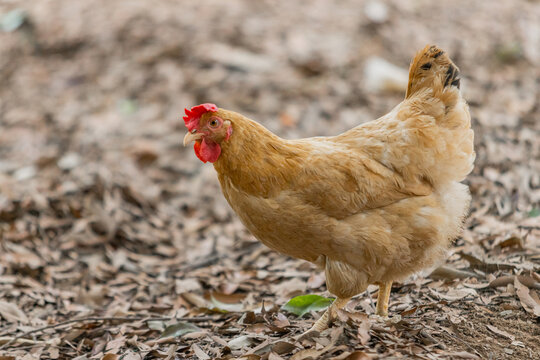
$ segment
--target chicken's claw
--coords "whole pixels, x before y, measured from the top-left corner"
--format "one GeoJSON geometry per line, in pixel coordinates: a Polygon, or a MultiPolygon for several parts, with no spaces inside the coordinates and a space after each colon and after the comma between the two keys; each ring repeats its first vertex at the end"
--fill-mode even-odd
{"type": "Polygon", "coordinates": [[[298,340],[306,339],[311,338],[325,330],[326,330],[335,318],[338,310],[344,307],[348,302],[351,298],[336,298],[336,299],[318,320],[314,324],[311,329],[310,329],[301,335],[298,340]]]}

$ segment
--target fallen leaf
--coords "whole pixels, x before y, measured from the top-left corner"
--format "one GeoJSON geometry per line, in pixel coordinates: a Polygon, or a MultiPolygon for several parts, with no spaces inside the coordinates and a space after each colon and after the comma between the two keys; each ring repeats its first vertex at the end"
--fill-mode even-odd
{"type": "Polygon", "coordinates": [[[477,297],[478,295],[476,291],[474,289],[470,288],[455,289],[451,289],[445,294],[441,293],[431,288],[429,290],[440,299],[451,301],[461,300],[462,299],[468,296],[477,297]]]}
{"type": "Polygon", "coordinates": [[[315,359],[325,352],[325,351],[318,350],[314,349],[303,349],[305,350],[301,350],[293,355],[290,360],[302,360],[310,358],[311,359],[315,359]]]}
{"type": "Polygon", "coordinates": [[[220,312],[240,312],[244,310],[244,307],[242,303],[227,303],[220,301],[213,295],[210,296],[210,301],[211,305],[208,307],[212,310],[220,312]]]}
{"type": "Polygon", "coordinates": [[[181,296],[188,302],[196,307],[201,308],[207,308],[208,306],[208,302],[201,296],[197,294],[187,292],[189,293],[183,293],[181,296]]]}
{"type": "Polygon", "coordinates": [[[175,356],[175,355],[177,348],[178,350],[178,345],[176,344],[174,344],[170,346],[167,352],[167,358],[166,356],[165,360],[169,360],[177,358],[175,356]]]}
{"type": "Polygon", "coordinates": [[[462,252],[458,252],[458,254],[470,264],[471,268],[480,270],[486,273],[494,272],[502,270],[512,270],[516,268],[516,265],[506,264],[494,263],[483,261],[485,260],[480,259],[473,255],[462,252]]]}
{"type": "Polygon", "coordinates": [[[358,327],[358,331],[357,336],[360,341],[361,345],[366,345],[369,341],[371,337],[369,333],[371,326],[369,319],[366,319],[366,321],[361,322],[359,326],[358,327]]]}
{"type": "Polygon", "coordinates": [[[333,299],[320,296],[320,295],[311,294],[307,295],[302,295],[294,297],[281,307],[284,310],[294,314],[300,317],[311,311],[317,311],[325,309],[333,302],[333,299]]]}
{"type": "Polygon", "coordinates": [[[515,340],[515,336],[512,335],[505,331],[501,330],[494,326],[488,324],[488,325],[485,326],[491,331],[496,334],[511,340],[513,341],[515,340]]]}
{"type": "Polygon", "coordinates": [[[24,312],[15,305],[11,303],[0,300],[0,314],[6,321],[11,322],[20,322],[24,324],[28,323],[28,319],[24,312]]]}
{"type": "Polygon", "coordinates": [[[261,358],[261,356],[256,354],[246,354],[248,355],[244,355],[236,359],[241,360],[260,360],[261,358]]]}
{"type": "Polygon", "coordinates": [[[346,357],[345,360],[368,360],[372,358],[369,355],[362,351],[355,351],[346,357]]]}
{"type": "Polygon", "coordinates": [[[290,360],[301,360],[309,358],[317,359],[322,355],[334,347],[335,344],[343,332],[343,327],[337,327],[332,330],[328,344],[321,349],[320,350],[316,349],[307,349],[301,350],[292,356],[290,360]]]}
{"type": "Polygon", "coordinates": [[[116,360],[120,357],[118,355],[110,353],[106,354],[102,357],[102,360],[116,360]]]}
{"type": "Polygon", "coordinates": [[[296,348],[296,345],[286,341],[277,341],[272,347],[272,351],[280,355],[289,353],[290,352],[296,348]]]}
{"type": "Polygon", "coordinates": [[[475,360],[480,359],[480,357],[474,354],[470,353],[466,351],[462,351],[458,352],[453,352],[445,353],[449,358],[454,359],[471,359],[475,360]]]}
{"type": "Polygon", "coordinates": [[[201,288],[200,282],[197,279],[193,278],[188,278],[186,279],[176,279],[175,282],[175,289],[177,294],[182,294],[200,290],[201,288]]]}
{"type": "Polygon", "coordinates": [[[522,275],[508,275],[504,276],[501,276],[497,278],[489,283],[489,287],[495,288],[500,287],[506,286],[513,283],[516,278],[524,285],[530,288],[540,289],[540,283],[536,281],[532,278],[528,276],[522,275]]]}
{"type": "Polygon", "coordinates": [[[151,330],[163,331],[165,328],[165,323],[162,321],[148,321],[147,324],[148,328],[153,329],[151,330]]]}
{"type": "Polygon", "coordinates": [[[268,360],[285,360],[282,357],[277,354],[273,352],[270,352],[268,356],[268,360]]]}
{"type": "Polygon", "coordinates": [[[230,348],[234,350],[239,350],[249,346],[253,343],[253,339],[252,338],[245,335],[238,337],[228,342],[229,349],[230,348]]]}
{"type": "Polygon", "coordinates": [[[496,245],[502,249],[503,248],[514,247],[518,249],[523,249],[523,240],[521,237],[517,236],[512,236],[507,239],[502,241],[496,245]]]}
{"type": "MultiPolygon", "coordinates": [[[[126,337],[121,335],[118,335],[117,337],[112,340],[107,342],[105,348],[106,351],[111,353],[112,354],[116,353],[121,347],[125,346],[126,341],[126,337]]],[[[115,360],[113,359],[108,359],[111,360],[115,360]]]]}
{"type": "Polygon", "coordinates": [[[179,322],[172,325],[167,326],[163,332],[160,337],[161,339],[165,338],[182,336],[182,335],[193,332],[200,331],[201,331],[201,329],[194,325],[190,323],[184,322],[179,322]]]}
{"type": "MultiPolygon", "coordinates": [[[[49,357],[52,359],[58,359],[60,356],[59,349],[57,347],[53,347],[49,349],[49,357]]],[[[2,360],[2,358],[0,358],[0,360],[2,360]]]]}
{"type": "Polygon", "coordinates": [[[430,278],[437,279],[446,279],[450,280],[457,279],[463,279],[471,277],[478,277],[478,275],[472,272],[453,268],[449,266],[440,266],[433,271],[429,276],[430,278]]]}
{"type": "Polygon", "coordinates": [[[267,333],[265,332],[270,332],[270,330],[266,324],[262,323],[256,323],[258,324],[253,324],[245,328],[245,332],[251,333],[262,334],[267,333]]]}
{"type": "Polygon", "coordinates": [[[537,317],[540,317],[540,306],[534,299],[530,294],[529,288],[524,285],[516,278],[514,281],[514,285],[516,289],[516,292],[525,311],[532,314],[537,317]]]}
{"type": "Polygon", "coordinates": [[[288,319],[285,315],[281,313],[277,313],[276,318],[273,322],[273,325],[279,328],[283,328],[291,325],[288,319]]]}
{"type": "Polygon", "coordinates": [[[208,360],[212,358],[207,354],[196,344],[192,344],[191,348],[199,360],[208,360]]]}
{"type": "Polygon", "coordinates": [[[313,273],[309,278],[307,282],[307,286],[312,289],[316,289],[322,286],[325,282],[325,277],[323,273],[313,273]]]}
{"type": "Polygon", "coordinates": [[[533,291],[530,291],[529,293],[531,297],[540,307],[540,297],[539,297],[537,292],[533,291]]]}

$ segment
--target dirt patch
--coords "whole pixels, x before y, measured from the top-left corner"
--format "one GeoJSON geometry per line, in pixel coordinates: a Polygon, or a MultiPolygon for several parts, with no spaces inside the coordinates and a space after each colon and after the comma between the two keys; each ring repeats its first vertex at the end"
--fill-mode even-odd
{"type": "Polygon", "coordinates": [[[540,328],[538,322],[525,315],[517,309],[509,310],[502,306],[490,307],[481,307],[472,303],[459,304],[460,310],[465,318],[461,321],[449,324],[452,332],[442,332],[434,338],[440,338],[442,342],[451,348],[475,353],[482,358],[491,359],[533,359],[539,350],[538,337],[540,333],[540,328]]]}

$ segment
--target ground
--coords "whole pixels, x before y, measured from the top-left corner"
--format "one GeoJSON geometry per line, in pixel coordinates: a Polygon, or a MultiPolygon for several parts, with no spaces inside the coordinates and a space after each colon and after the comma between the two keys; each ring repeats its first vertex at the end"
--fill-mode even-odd
{"type": "Polygon", "coordinates": [[[540,100],[540,3],[522,0],[433,2],[429,1],[210,1],[126,1],[14,0],[0,3],[0,174],[0,359],[49,359],[210,359],[327,359],[410,358],[433,359],[534,359],[540,352],[540,100]],[[386,113],[404,97],[398,74],[368,67],[383,60],[405,71],[416,50],[434,42],[448,52],[462,71],[463,94],[470,104],[477,152],[476,168],[466,180],[474,197],[463,235],[452,246],[446,263],[432,274],[419,275],[393,287],[389,320],[373,316],[376,286],[355,298],[330,330],[311,340],[296,340],[322,312],[311,312],[300,318],[280,308],[296,294],[327,295],[323,275],[314,266],[270,251],[248,234],[221,195],[212,165],[199,163],[191,149],[180,146],[185,130],[181,118],[184,108],[206,101],[246,114],[285,138],[335,134],[386,113]],[[383,76],[395,77],[395,86],[379,88],[383,76]]]}

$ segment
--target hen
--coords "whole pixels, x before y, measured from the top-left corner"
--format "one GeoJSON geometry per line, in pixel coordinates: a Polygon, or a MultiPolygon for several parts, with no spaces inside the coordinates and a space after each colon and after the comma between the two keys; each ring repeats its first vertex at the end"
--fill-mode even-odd
{"type": "Polygon", "coordinates": [[[392,282],[403,279],[442,260],[448,246],[460,233],[470,200],[469,187],[460,183],[472,169],[475,156],[468,106],[459,92],[459,70],[441,49],[435,46],[427,46],[417,54],[411,64],[406,98],[384,117],[360,125],[338,136],[289,140],[281,139],[259,124],[237,113],[219,108],[212,104],[202,104],[186,110],[185,123],[189,131],[184,140],[184,146],[194,141],[194,151],[201,161],[213,163],[225,197],[246,227],[265,245],[282,253],[320,265],[325,271],[328,290],[337,296],[333,304],[313,326],[312,330],[320,331],[326,328],[338,309],[346,305],[350,298],[366,290],[368,284],[379,284],[376,314],[387,317],[388,303],[392,282]]]}

